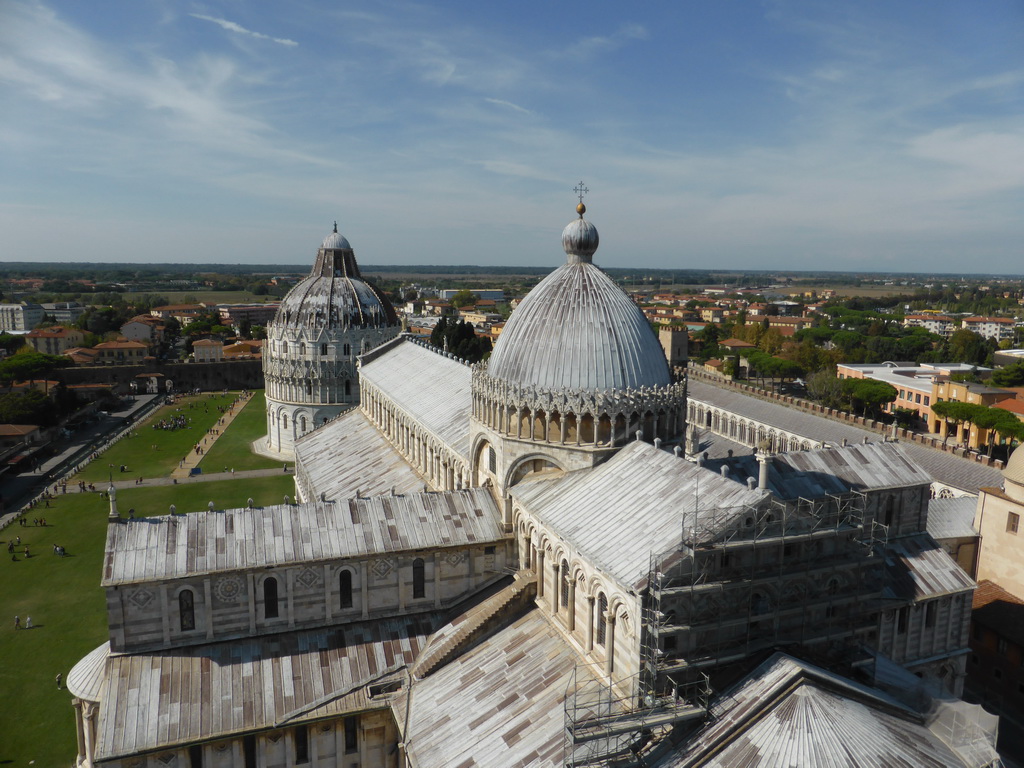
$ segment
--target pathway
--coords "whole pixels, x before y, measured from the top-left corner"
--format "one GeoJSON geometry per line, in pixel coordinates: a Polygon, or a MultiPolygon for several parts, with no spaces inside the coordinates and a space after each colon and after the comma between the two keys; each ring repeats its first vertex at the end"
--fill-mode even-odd
{"type": "MultiPolygon", "coordinates": [[[[181,477],[176,476],[144,479],[140,482],[136,480],[122,480],[113,482],[114,489],[156,487],[154,486],[186,485],[195,483],[274,476],[292,472],[294,468],[283,464],[281,468],[271,468],[233,472],[222,472],[181,477]]],[[[96,491],[104,490],[110,485],[107,483],[96,483],[96,491]]]]}
{"type": "Polygon", "coordinates": [[[183,479],[189,477],[192,469],[202,461],[206,453],[226,430],[230,424],[254,395],[250,393],[247,397],[235,401],[232,405],[230,411],[223,416],[210,430],[199,445],[202,449],[202,453],[197,453],[193,448],[179,465],[171,474],[170,479],[183,479]]]}

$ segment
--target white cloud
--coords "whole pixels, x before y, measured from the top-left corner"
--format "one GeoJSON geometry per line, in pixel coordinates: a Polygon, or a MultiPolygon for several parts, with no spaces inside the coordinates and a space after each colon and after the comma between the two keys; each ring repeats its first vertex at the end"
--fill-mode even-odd
{"type": "Polygon", "coordinates": [[[505,107],[524,114],[531,115],[535,114],[532,111],[506,100],[491,98],[485,98],[484,100],[489,103],[499,106],[505,107]]]}
{"type": "Polygon", "coordinates": [[[296,41],[284,38],[273,37],[268,35],[250,30],[234,22],[224,19],[201,14],[191,13],[189,15],[195,18],[211,22],[226,30],[258,39],[268,40],[282,45],[292,47],[299,45],[296,41]]]}
{"type": "Polygon", "coordinates": [[[566,53],[573,58],[585,59],[620,48],[632,41],[648,39],[648,30],[642,25],[633,23],[622,24],[613,34],[606,36],[594,36],[581,39],[567,49],[566,53]]]}

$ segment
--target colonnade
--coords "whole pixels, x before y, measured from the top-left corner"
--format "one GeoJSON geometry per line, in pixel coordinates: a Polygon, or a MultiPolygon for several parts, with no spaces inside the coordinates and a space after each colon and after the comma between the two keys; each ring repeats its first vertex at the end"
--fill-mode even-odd
{"type": "Polygon", "coordinates": [[[364,379],[361,388],[361,407],[367,416],[419,473],[423,475],[434,488],[440,490],[454,490],[471,487],[469,464],[467,458],[460,455],[431,433],[378,389],[364,379]]]}
{"type": "Polygon", "coordinates": [[[688,420],[690,424],[748,446],[757,447],[766,442],[768,452],[777,453],[803,451],[824,447],[824,443],[780,428],[740,416],[714,405],[691,399],[688,404],[688,420]]]}

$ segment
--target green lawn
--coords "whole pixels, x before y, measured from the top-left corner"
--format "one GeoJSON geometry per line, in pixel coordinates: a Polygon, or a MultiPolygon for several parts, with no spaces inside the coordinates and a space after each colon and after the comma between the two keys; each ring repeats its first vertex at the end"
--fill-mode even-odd
{"type": "MultiPolygon", "coordinates": [[[[100,583],[108,503],[99,493],[68,493],[52,501],[52,508],[31,510],[27,515],[29,526],[12,525],[0,532],[0,652],[0,765],[68,766],[73,761],[76,749],[74,718],[69,692],[56,689],[54,678],[58,671],[65,677],[78,660],[106,639],[106,612],[100,583]],[[8,541],[20,535],[33,556],[12,562],[6,550],[8,541]],[[13,631],[13,616],[31,616],[35,629],[13,631]],[[62,559],[51,554],[54,543],[64,546],[69,556],[62,559]],[[47,517],[47,527],[31,526],[33,516],[47,517]]],[[[208,482],[185,481],[177,485],[118,490],[118,506],[124,517],[130,507],[138,514],[166,514],[170,503],[175,503],[179,512],[203,510],[212,499],[218,508],[243,507],[250,496],[260,505],[280,503],[285,495],[294,496],[293,475],[283,473],[269,477],[208,482]]]]}
{"type": "Polygon", "coordinates": [[[220,436],[200,463],[200,467],[207,473],[221,472],[226,467],[233,468],[237,471],[270,468],[280,468],[282,461],[264,457],[251,452],[251,443],[266,434],[267,427],[265,398],[263,390],[258,390],[244,408],[220,436]]]}
{"type": "Polygon", "coordinates": [[[212,291],[194,290],[192,291],[160,291],[159,295],[166,297],[171,304],[183,303],[186,298],[193,299],[198,302],[213,303],[254,303],[259,304],[280,301],[276,297],[268,295],[256,295],[246,290],[230,291],[212,291]]]}
{"type": "Polygon", "coordinates": [[[218,407],[229,404],[237,397],[237,393],[182,397],[175,405],[161,407],[148,419],[140,424],[132,437],[124,438],[91,463],[68,484],[76,483],[80,480],[97,483],[107,480],[111,470],[115,480],[141,476],[148,478],[169,476],[181,460],[207,432],[221,416],[218,407]],[[192,419],[189,427],[175,430],[153,429],[150,425],[182,413],[192,419]],[[128,473],[118,472],[121,465],[127,466],[128,473]]]}

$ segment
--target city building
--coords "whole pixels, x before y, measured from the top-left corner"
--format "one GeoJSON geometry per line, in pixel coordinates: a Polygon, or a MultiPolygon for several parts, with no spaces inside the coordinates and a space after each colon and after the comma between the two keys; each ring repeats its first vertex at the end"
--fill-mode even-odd
{"type": "Polygon", "coordinates": [[[35,329],[25,334],[25,341],[38,352],[50,355],[60,355],[65,353],[68,349],[82,345],[85,339],[85,332],[78,329],[58,326],[35,329]]]}
{"type": "Polygon", "coordinates": [[[924,314],[912,314],[904,316],[903,327],[922,327],[931,332],[946,338],[950,337],[960,326],[960,322],[950,317],[944,315],[923,313],[924,314]]]}
{"type": "Polygon", "coordinates": [[[120,332],[127,340],[141,342],[152,348],[163,342],[166,328],[165,321],[159,317],[152,314],[135,316],[121,326],[120,332]]]}
{"type": "Polygon", "coordinates": [[[359,402],[359,387],[356,363],[357,357],[397,335],[400,330],[398,318],[386,295],[361,277],[352,246],[338,231],[336,226],[322,243],[310,275],[292,288],[282,301],[273,320],[267,324],[262,357],[266,391],[268,433],[263,449],[276,455],[292,457],[295,440],[359,402]]]}
{"type": "Polygon", "coordinates": [[[24,332],[32,330],[37,325],[43,321],[45,313],[41,305],[23,302],[19,304],[0,304],[0,331],[17,332],[24,332]]]}
{"type": "Polygon", "coordinates": [[[221,362],[224,358],[224,342],[218,339],[201,339],[193,342],[193,358],[194,362],[198,363],[221,362]]]}
{"type": "Polygon", "coordinates": [[[238,330],[247,323],[251,326],[265,326],[274,319],[280,304],[276,302],[268,302],[260,304],[218,304],[216,308],[222,324],[238,330]]]}
{"type": "Polygon", "coordinates": [[[70,324],[75,323],[82,314],[84,314],[86,307],[78,302],[73,301],[71,302],[61,302],[43,303],[40,305],[43,309],[45,314],[53,319],[54,322],[62,324],[70,324]]]}
{"type": "Polygon", "coordinates": [[[96,353],[95,362],[99,364],[116,364],[123,365],[140,363],[149,353],[148,346],[140,342],[124,340],[103,342],[91,348],[96,353]]]}
{"type": "Polygon", "coordinates": [[[1000,341],[1013,339],[1016,325],[1015,320],[1011,318],[974,316],[963,319],[962,324],[964,329],[973,331],[984,337],[1000,341]]]}

